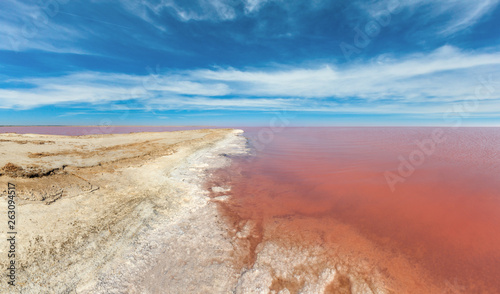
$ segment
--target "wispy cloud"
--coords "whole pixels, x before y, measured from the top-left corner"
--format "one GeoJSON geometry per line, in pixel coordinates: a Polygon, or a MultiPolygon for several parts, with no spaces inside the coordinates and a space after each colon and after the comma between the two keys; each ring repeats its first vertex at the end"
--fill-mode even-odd
{"type": "Polygon", "coordinates": [[[104,40],[116,42],[127,45],[140,46],[150,49],[177,54],[186,54],[180,50],[174,50],[162,43],[155,32],[164,33],[168,31],[166,27],[155,22],[152,18],[147,5],[134,1],[122,1],[123,6],[131,14],[126,14],[117,6],[107,14],[100,12],[109,9],[110,3],[103,1],[86,4],[77,2],[65,1],[34,1],[6,0],[2,5],[2,16],[0,20],[0,36],[2,40],[0,44],[0,50],[21,52],[32,51],[43,51],[53,53],[73,54],[102,56],[111,54],[102,51],[101,47],[104,40]],[[134,19],[138,18],[147,23],[153,25],[153,30],[144,30],[134,19]],[[101,46],[92,46],[96,44],[101,46]]]}
{"type": "Polygon", "coordinates": [[[423,0],[409,0],[405,1],[397,0],[383,0],[374,2],[358,1],[357,5],[367,12],[372,17],[378,17],[382,13],[387,10],[406,13],[405,18],[410,18],[414,21],[414,25],[420,27],[420,29],[429,31],[429,33],[441,36],[449,36],[467,29],[473,26],[489,13],[499,4],[500,0],[479,0],[475,1],[465,0],[445,0],[441,1],[423,0]]]}
{"type": "Polygon", "coordinates": [[[453,103],[475,99],[482,100],[481,105],[489,105],[487,111],[500,111],[500,53],[463,52],[448,45],[428,54],[414,54],[399,58],[386,58],[384,63],[370,62],[339,67],[331,64],[325,64],[312,68],[293,68],[279,69],[271,68],[248,70],[229,68],[186,70],[168,70],[156,75],[144,76],[113,73],[85,72],[58,77],[11,79],[6,82],[21,82],[33,85],[32,89],[0,89],[0,108],[31,108],[39,106],[78,103],[87,103],[101,106],[118,101],[136,100],[141,105],[166,109],[231,109],[235,108],[261,110],[284,107],[306,111],[368,112],[387,113],[422,113],[443,111],[453,103]],[[478,87],[486,83],[491,94],[475,97],[478,87]]]}
{"type": "Polygon", "coordinates": [[[46,7],[41,4],[29,3],[13,0],[6,0],[2,5],[2,16],[0,19],[0,36],[2,36],[2,42],[0,42],[0,50],[16,51],[33,50],[39,50],[58,53],[64,53],[87,54],[88,52],[74,45],[76,41],[82,39],[83,35],[81,31],[75,28],[58,24],[52,20],[59,14],[60,5],[55,1],[56,6],[50,6],[46,7]]]}
{"type": "MultiPolygon", "coordinates": [[[[182,39],[185,31],[176,32],[175,23],[170,21],[172,17],[178,22],[184,24],[195,24],[201,21],[232,24],[237,29],[225,28],[217,33],[244,45],[252,40],[257,43],[266,38],[276,38],[292,39],[296,37],[311,37],[310,35],[304,36],[304,32],[317,32],[316,25],[310,22],[315,16],[324,17],[320,12],[324,9],[332,20],[347,20],[351,17],[360,20],[360,10],[366,16],[374,18],[391,6],[405,13],[405,20],[410,19],[420,35],[431,34],[440,38],[463,32],[487,18],[488,14],[496,8],[500,0],[448,0],[444,1],[416,0],[403,1],[397,0],[365,1],[345,2],[342,7],[349,7],[346,11],[336,11],[340,2],[334,2],[323,0],[308,1],[258,0],[194,0],[190,1],[172,0],[120,0],[118,5],[113,1],[94,1],[87,5],[66,1],[28,2],[17,0],[7,0],[2,3],[2,17],[0,21],[0,34],[3,40],[0,44],[0,50],[26,51],[31,50],[38,50],[56,53],[67,53],[103,55],[96,46],[91,46],[94,41],[99,43],[106,39],[111,39],[124,45],[143,46],[151,49],[173,53],[186,52],[190,49],[173,51],[176,44],[170,41],[182,39]],[[106,11],[113,7],[112,13],[106,14],[93,12],[106,11]],[[148,30],[144,29],[144,24],[148,25],[148,30]]],[[[330,35],[320,36],[323,40],[329,40],[330,35]]],[[[395,16],[390,25],[397,25],[395,16]]],[[[349,37],[353,34],[348,29],[349,37]]],[[[348,26],[348,22],[340,25],[348,26]]]]}
{"type": "MultiPolygon", "coordinates": [[[[222,21],[231,20],[236,17],[235,1],[225,0],[206,0],[184,1],[167,0],[155,1],[144,0],[141,4],[148,8],[150,12],[160,17],[164,13],[172,13],[182,21],[196,21],[207,20],[222,21]]],[[[126,7],[137,9],[137,5],[132,5],[130,0],[122,0],[126,7]]]]}
{"type": "MultiPolygon", "coordinates": [[[[500,1],[496,0],[483,0],[481,1],[460,1],[461,11],[457,13],[459,17],[454,17],[455,19],[449,22],[447,27],[443,28],[440,33],[444,35],[450,35],[468,28],[476,24],[482,17],[486,15],[490,12],[497,6],[500,1]]],[[[456,5],[455,3],[451,3],[450,8],[452,8],[451,5],[456,5]]]]}
{"type": "Polygon", "coordinates": [[[263,4],[264,4],[270,0],[246,0],[245,3],[245,12],[247,13],[251,13],[259,10],[263,4]]]}
{"type": "Polygon", "coordinates": [[[445,46],[429,54],[418,54],[392,60],[386,59],[385,63],[369,63],[356,64],[340,68],[331,65],[327,65],[314,69],[266,70],[244,71],[235,69],[209,70],[199,70],[191,73],[192,77],[202,80],[215,80],[230,85],[233,94],[244,95],[317,98],[360,98],[366,100],[374,100],[426,102],[432,99],[436,101],[447,101],[465,98],[474,91],[474,87],[478,84],[477,77],[481,75],[492,74],[500,74],[500,53],[485,53],[479,54],[462,52],[452,47],[445,46]]]}

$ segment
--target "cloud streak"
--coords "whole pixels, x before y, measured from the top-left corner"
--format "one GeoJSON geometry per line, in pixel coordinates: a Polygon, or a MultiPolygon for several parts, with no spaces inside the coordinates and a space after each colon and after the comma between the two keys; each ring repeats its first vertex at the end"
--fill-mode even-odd
{"type": "Polygon", "coordinates": [[[185,70],[169,70],[149,76],[94,72],[76,73],[58,77],[11,79],[6,83],[24,83],[34,86],[28,89],[0,89],[0,108],[30,108],[46,105],[85,103],[102,106],[129,100],[139,101],[139,105],[164,109],[239,109],[266,110],[286,107],[303,111],[363,112],[390,113],[402,112],[411,113],[442,112],[452,104],[473,99],[481,100],[483,105],[489,105],[488,111],[500,111],[500,52],[489,53],[463,52],[448,45],[428,54],[415,54],[396,59],[386,58],[384,63],[370,62],[341,67],[326,63],[313,68],[270,68],[254,70],[245,70],[230,68],[185,70]],[[477,96],[476,89],[485,83],[490,94],[477,96]]]}
{"type": "Polygon", "coordinates": [[[66,53],[85,54],[89,53],[74,45],[75,42],[83,38],[83,34],[80,30],[73,27],[61,25],[54,22],[53,18],[57,17],[60,11],[60,5],[54,1],[56,6],[44,6],[42,1],[40,5],[24,3],[20,1],[8,0],[3,3],[2,12],[2,18],[0,18],[0,34],[3,40],[0,44],[0,50],[15,51],[38,50],[57,53],[66,53]]]}
{"type": "Polygon", "coordinates": [[[399,0],[383,0],[372,2],[360,1],[356,4],[369,15],[372,17],[377,18],[382,11],[388,10],[397,9],[397,13],[402,12],[406,13],[406,18],[410,18],[418,20],[414,25],[420,25],[420,23],[431,23],[427,28],[422,25],[422,29],[429,30],[433,30],[432,34],[436,34],[440,36],[449,36],[463,31],[473,26],[498,6],[500,0],[479,0],[475,1],[463,0],[445,0],[441,1],[423,0],[409,0],[405,1],[399,0]]]}

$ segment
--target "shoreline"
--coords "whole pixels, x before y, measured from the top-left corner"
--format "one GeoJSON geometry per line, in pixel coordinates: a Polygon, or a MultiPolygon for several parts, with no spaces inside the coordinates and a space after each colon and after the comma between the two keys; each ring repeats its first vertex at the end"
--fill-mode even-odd
{"type": "Polygon", "coordinates": [[[246,154],[246,139],[240,136],[241,132],[237,130],[213,145],[195,152],[190,155],[170,173],[167,180],[180,189],[179,195],[189,195],[181,209],[168,219],[159,219],[138,241],[138,246],[125,254],[126,258],[121,260],[99,279],[98,285],[90,293],[108,293],[113,290],[131,293],[197,293],[205,291],[213,293],[230,293],[239,275],[239,271],[233,267],[232,245],[228,236],[226,224],[219,219],[216,204],[212,202],[204,185],[211,172],[228,166],[232,161],[226,156],[246,154]],[[139,261],[134,267],[128,266],[139,261]],[[126,266],[120,266],[123,262],[126,266]]]}
{"type": "MultiPolygon", "coordinates": [[[[184,250],[198,250],[200,243],[194,241],[193,236],[212,246],[200,246],[206,249],[204,253],[190,259],[192,264],[182,272],[188,278],[204,267],[199,262],[214,260],[213,249],[219,250],[220,263],[215,277],[208,272],[200,275],[205,284],[213,286],[214,279],[227,280],[228,275],[237,276],[231,266],[231,244],[224,236],[224,224],[217,220],[215,204],[210,202],[207,191],[202,190],[204,181],[210,171],[228,164],[230,159],[220,154],[236,154],[244,152],[246,140],[240,135],[242,131],[224,129],[119,135],[105,135],[100,142],[74,147],[89,138],[45,136],[31,135],[1,134],[1,151],[14,168],[5,168],[9,163],[2,162],[0,185],[7,187],[7,182],[14,180],[18,187],[19,203],[16,211],[19,221],[16,287],[5,289],[5,283],[0,288],[15,293],[61,292],[106,293],[113,291],[125,291],[129,293],[142,293],[147,289],[154,292],[159,290],[151,289],[158,281],[147,281],[148,276],[165,273],[157,269],[162,260],[161,255],[170,252],[168,265],[173,266],[171,256],[177,256],[179,262],[186,263],[184,250]],[[63,185],[63,191],[59,197],[49,197],[59,186],[63,185]],[[167,141],[171,143],[159,148],[160,144],[167,141]],[[211,226],[206,225],[215,218],[211,226]],[[74,153],[66,152],[69,147],[74,153]]],[[[193,285],[192,280],[180,280],[178,284],[179,290],[193,285]]],[[[162,279],[170,292],[174,287],[164,275],[162,279]]],[[[7,268],[6,256],[0,258],[1,268],[7,268]]],[[[219,286],[227,290],[232,285],[226,284],[219,286]]],[[[5,236],[5,230],[2,226],[0,233],[5,236]]],[[[3,192],[1,199],[6,200],[3,192]]]]}

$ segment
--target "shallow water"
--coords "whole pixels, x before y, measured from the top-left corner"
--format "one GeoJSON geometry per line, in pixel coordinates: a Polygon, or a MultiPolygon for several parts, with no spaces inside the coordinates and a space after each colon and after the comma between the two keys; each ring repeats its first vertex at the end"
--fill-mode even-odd
{"type": "Polygon", "coordinates": [[[343,248],[354,248],[359,260],[368,260],[392,282],[394,292],[423,293],[440,289],[438,293],[500,293],[500,184],[500,128],[334,128],[287,128],[274,133],[257,128],[246,128],[246,135],[255,154],[252,158],[237,158],[230,170],[219,174],[222,180],[230,182],[232,189],[230,202],[222,206],[226,214],[232,216],[233,223],[248,219],[257,222],[262,234],[256,242],[276,240],[326,246],[339,246],[343,248]],[[359,239],[350,237],[340,238],[346,228],[370,242],[370,246],[361,245],[359,239]],[[278,221],[282,222],[279,231],[266,230],[278,221]]]}

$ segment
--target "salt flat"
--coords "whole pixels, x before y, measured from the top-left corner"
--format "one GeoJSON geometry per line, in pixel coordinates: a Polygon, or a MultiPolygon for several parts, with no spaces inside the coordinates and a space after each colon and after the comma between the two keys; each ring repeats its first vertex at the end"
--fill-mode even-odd
{"type": "MultiPolygon", "coordinates": [[[[224,166],[230,159],[223,155],[242,152],[245,141],[238,130],[223,129],[168,132],[100,135],[72,137],[71,136],[0,134],[0,185],[2,189],[1,204],[2,215],[7,209],[7,188],[9,182],[16,184],[16,228],[17,234],[16,287],[0,284],[0,292],[25,293],[121,293],[168,292],[189,287],[208,287],[225,291],[231,287],[230,275],[237,277],[229,262],[231,246],[225,237],[222,222],[217,222],[215,204],[210,202],[201,184],[211,169],[224,166]],[[179,275],[170,280],[165,272],[148,272],[166,264],[177,270],[179,275]],[[203,272],[201,263],[214,264],[210,272],[203,272]],[[188,254],[185,250],[198,250],[197,256],[188,254]],[[154,274],[161,276],[154,282],[149,281],[154,274]],[[194,284],[192,279],[197,273],[199,278],[194,284]],[[159,283],[164,289],[153,288],[159,283]],[[219,279],[219,289],[213,285],[219,279]],[[217,276],[212,272],[217,267],[217,276]]],[[[0,255],[0,268],[6,268],[9,261],[5,252],[0,255]]],[[[0,226],[1,239],[6,239],[6,226],[0,226]]]]}

